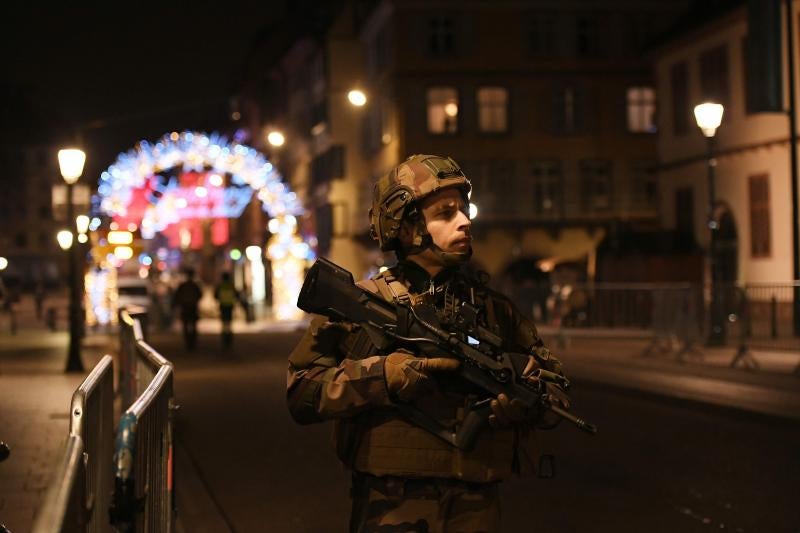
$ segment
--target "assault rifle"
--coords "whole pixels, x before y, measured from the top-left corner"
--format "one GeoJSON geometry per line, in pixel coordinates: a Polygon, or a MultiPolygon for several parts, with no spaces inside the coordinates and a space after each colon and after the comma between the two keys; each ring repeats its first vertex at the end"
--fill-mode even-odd
{"type": "Polygon", "coordinates": [[[373,344],[382,351],[404,347],[424,356],[458,358],[461,362],[458,372],[462,378],[487,392],[487,398],[472,402],[461,425],[457,428],[445,427],[432,417],[408,404],[397,402],[395,406],[401,414],[415,424],[460,449],[467,450],[472,448],[481,429],[487,424],[491,410],[489,402],[502,393],[513,399],[520,399],[528,410],[538,412],[542,409],[548,409],[592,435],[598,431],[595,426],[548,402],[544,381],[554,382],[566,390],[570,383],[561,375],[537,368],[533,375],[539,379],[533,382],[520,378],[529,358],[527,354],[506,352],[502,348],[502,339],[477,323],[477,310],[468,303],[462,304],[456,315],[456,332],[446,331],[440,327],[434,308],[423,304],[414,306],[404,303],[390,303],[378,295],[356,285],[349,271],[323,258],[319,258],[308,271],[296,305],[304,311],[327,316],[331,320],[358,324],[365,330],[373,344]]]}

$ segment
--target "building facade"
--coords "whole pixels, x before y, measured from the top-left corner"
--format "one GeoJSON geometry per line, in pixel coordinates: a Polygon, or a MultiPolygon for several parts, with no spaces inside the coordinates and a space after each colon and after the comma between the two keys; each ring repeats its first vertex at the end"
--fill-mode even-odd
{"type": "MultiPolygon", "coordinates": [[[[665,228],[688,232],[707,250],[711,244],[710,219],[719,227],[714,234],[719,281],[744,283],[783,282],[793,279],[792,209],[788,118],[785,112],[754,113],[748,105],[746,60],[748,31],[747,6],[741,6],[664,44],[655,55],[656,88],[660,97],[658,147],[661,221],[665,228]],[[695,122],[693,107],[705,100],[724,104],[722,123],[715,135],[714,195],[716,202],[712,213],[709,204],[708,161],[707,142],[695,122]]],[[[785,33],[782,34],[782,69],[784,108],[788,108],[785,33]]],[[[792,18],[798,22],[798,4],[794,2],[792,18]]],[[[786,25],[783,17],[780,27],[785,32],[786,25]]],[[[796,35],[792,45],[798,50],[796,35]]]]}
{"type": "Polygon", "coordinates": [[[618,225],[635,230],[658,229],[656,122],[656,94],[649,60],[641,53],[649,37],[662,31],[676,18],[684,2],[651,1],[559,2],[404,1],[348,2],[321,38],[299,38],[281,59],[275,79],[282,83],[285,108],[271,115],[289,131],[279,165],[312,212],[320,253],[362,275],[389,260],[376,253],[367,236],[367,211],[373,181],[413,153],[452,155],[472,181],[478,214],[473,221],[475,255],[490,274],[502,277],[515,262],[526,261],[544,270],[575,260],[585,277],[594,278],[597,245],[618,225]],[[354,86],[363,89],[369,99],[363,108],[353,108],[344,96],[354,86]]]}

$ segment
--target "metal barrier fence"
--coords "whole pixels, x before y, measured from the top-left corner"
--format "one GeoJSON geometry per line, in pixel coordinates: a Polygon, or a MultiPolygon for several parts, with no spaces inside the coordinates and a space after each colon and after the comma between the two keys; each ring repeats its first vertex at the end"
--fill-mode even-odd
{"type": "Polygon", "coordinates": [[[540,324],[555,327],[562,331],[595,330],[605,328],[642,336],[653,335],[645,356],[657,351],[672,351],[674,344],[679,345],[678,357],[701,356],[700,346],[714,341],[717,345],[730,346],[736,349],[731,365],[757,369],[758,364],[750,353],[750,349],[792,351],[800,352],[800,337],[793,332],[792,301],[798,282],[766,284],[716,284],[713,296],[711,286],[698,284],[642,284],[602,283],[544,287],[516,288],[511,292],[517,304],[540,324]],[[720,326],[715,331],[712,339],[713,326],[720,326]],[[712,312],[716,312],[716,319],[712,320],[712,312]]]}
{"type": "Polygon", "coordinates": [[[111,356],[105,355],[73,394],[71,403],[69,435],[61,461],[39,512],[33,529],[34,533],[77,531],[89,533],[108,532],[112,530],[107,518],[112,482],[112,472],[109,460],[113,452],[113,361],[111,356]]]}
{"type": "Polygon", "coordinates": [[[110,512],[112,523],[121,531],[152,532],[171,532],[174,528],[172,412],[175,408],[173,396],[173,365],[143,340],[141,320],[124,310],[120,313],[120,352],[122,356],[120,387],[123,392],[136,393],[137,397],[121,417],[114,456],[115,475],[113,500],[110,512]]]}

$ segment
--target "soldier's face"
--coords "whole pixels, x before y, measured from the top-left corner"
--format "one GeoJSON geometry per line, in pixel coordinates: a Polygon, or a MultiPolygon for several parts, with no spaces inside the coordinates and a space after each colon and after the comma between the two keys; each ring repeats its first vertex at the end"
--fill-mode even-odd
{"type": "Polygon", "coordinates": [[[469,208],[459,189],[446,189],[428,197],[422,201],[421,208],[426,224],[427,230],[430,234],[434,243],[445,252],[454,253],[461,253],[468,252],[471,246],[471,222],[468,215],[469,208]]]}

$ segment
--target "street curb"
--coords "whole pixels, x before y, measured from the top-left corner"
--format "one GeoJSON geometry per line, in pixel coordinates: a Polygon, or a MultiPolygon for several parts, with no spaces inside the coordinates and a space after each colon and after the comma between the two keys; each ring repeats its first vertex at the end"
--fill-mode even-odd
{"type": "Polygon", "coordinates": [[[577,381],[606,385],[657,396],[734,409],[764,415],[776,416],[795,422],[800,421],[800,392],[772,389],[767,387],[743,383],[738,383],[706,377],[678,374],[672,374],[640,368],[632,369],[599,363],[576,362],[570,363],[570,377],[574,377],[577,381]]]}

